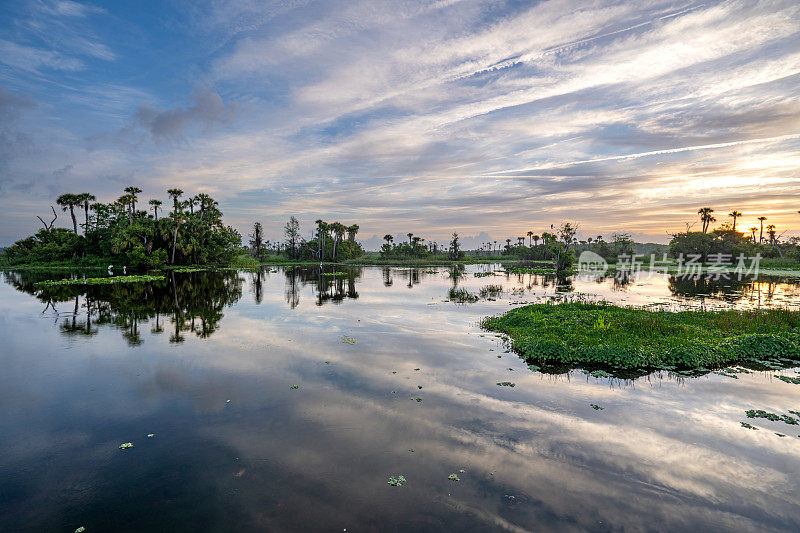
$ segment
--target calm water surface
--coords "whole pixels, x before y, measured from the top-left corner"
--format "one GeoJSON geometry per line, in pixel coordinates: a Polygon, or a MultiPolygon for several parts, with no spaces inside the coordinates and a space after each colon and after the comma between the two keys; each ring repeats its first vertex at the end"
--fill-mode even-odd
{"type": "Polygon", "coordinates": [[[755,283],[676,279],[661,275],[622,282],[611,279],[575,280],[562,287],[539,275],[473,277],[493,267],[480,264],[460,269],[347,268],[348,276],[324,277],[314,268],[184,273],[150,284],[34,289],[33,281],[63,277],[64,273],[5,273],[0,292],[0,523],[3,531],[159,531],[604,531],[677,530],[798,531],[800,522],[800,426],[745,418],[745,409],[763,409],[781,414],[800,409],[800,386],[776,380],[775,375],[799,376],[798,369],[686,378],[661,372],[632,381],[588,376],[579,369],[557,375],[533,372],[495,336],[479,329],[479,319],[527,302],[586,294],[631,305],[719,308],[799,306],[798,280],[762,279],[755,283]],[[471,305],[446,301],[454,285],[484,296],[471,305]],[[399,488],[386,484],[390,475],[403,475],[408,482],[399,488]],[[741,428],[742,420],[755,424],[759,431],[741,428]],[[501,380],[516,383],[514,388],[496,386],[501,380]]]}

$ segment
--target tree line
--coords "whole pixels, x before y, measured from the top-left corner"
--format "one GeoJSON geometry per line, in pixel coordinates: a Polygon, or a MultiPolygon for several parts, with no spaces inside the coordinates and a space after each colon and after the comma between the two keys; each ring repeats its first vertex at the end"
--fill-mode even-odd
{"type": "Polygon", "coordinates": [[[37,215],[43,227],[34,235],[18,241],[5,251],[5,260],[11,264],[51,262],[85,259],[102,259],[133,266],[153,267],[168,264],[174,265],[219,263],[230,261],[239,251],[242,237],[234,228],[224,225],[218,202],[205,193],[184,197],[184,191],[173,187],[167,191],[173,207],[165,216],[162,200],[150,198],[147,209],[141,209],[140,195],[142,191],[136,186],[125,187],[123,195],[109,203],[96,202],[96,196],[90,193],[69,193],[60,195],[56,201],[62,212],[69,213],[72,229],[54,227],[58,214],[52,206],[53,219],[49,222],[37,215]],[[79,224],[76,212],[83,211],[83,221],[79,224]]]}

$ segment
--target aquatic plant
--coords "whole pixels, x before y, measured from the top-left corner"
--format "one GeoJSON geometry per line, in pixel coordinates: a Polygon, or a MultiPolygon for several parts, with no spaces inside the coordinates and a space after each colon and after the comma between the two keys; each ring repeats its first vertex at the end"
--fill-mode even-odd
{"type": "Polygon", "coordinates": [[[128,449],[133,447],[133,444],[130,442],[126,442],[128,443],[124,443],[119,446],[119,449],[123,450],[128,449]]]}
{"type": "Polygon", "coordinates": [[[294,390],[299,389],[299,385],[291,385],[290,388],[290,390],[294,390]]]}
{"type": "Polygon", "coordinates": [[[759,428],[752,425],[748,423],[744,422],[740,422],[741,426],[741,427],[753,430],[758,430],[759,428]]]}
{"type": "Polygon", "coordinates": [[[792,377],[779,375],[775,375],[774,377],[780,380],[790,384],[800,384],[800,377],[792,377]]]}
{"type": "Polygon", "coordinates": [[[357,344],[357,340],[355,338],[348,336],[342,336],[342,342],[348,344],[353,345],[357,344]]]}
{"type": "Polygon", "coordinates": [[[495,383],[499,386],[514,387],[515,387],[515,384],[511,382],[505,381],[501,382],[499,382],[495,383]]]}
{"type": "Polygon", "coordinates": [[[453,473],[448,476],[448,478],[449,480],[454,481],[460,481],[460,479],[457,474],[453,473]]]}
{"type": "Polygon", "coordinates": [[[588,404],[595,410],[604,410],[604,407],[602,407],[596,404],[592,403],[588,404]]]}
{"type": "Polygon", "coordinates": [[[798,420],[788,415],[780,415],[762,410],[747,410],[745,413],[748,418],[763,418],[772,421],[782,421],[787,424],[792,425],[799,425],[798,420]]]}
{"type": "Polygon", "coordinates": [[[160,281],[166,278],[162,275],[131,275],[127,276],[113,276],[98,278],[72,278],[57,280],[49,280],[37,282],[34,285],[38,287],[45,287],[71,285],[106,285],[118,283],[126,283],[145,282],[160,281]]]}
{"type": "Polygon", "coordinates": [[[335,272],[328,272],[321,274],[326,277],[341,276],[347,276],[348,272],[337,271],[335,272]]]}
{"type": "Polygon", "coordinates": [[[604,302],[570,302],[557,304],[532,304],[514,309],[501,316],[485,318],[481,323],[485,329],[506,334],[510,337],[513,349],[529,362],[553,364],[611,367],[617,370],[634,369],[682,369],[703,372],[735,363],[753,365],[767,363],[784,368],[800,360],[800,313],[783,309],[747,311],[692,311],[674,312],[617,306],[604,302]]]}
{"type": "Polygon", "coordinates": [[[473,303],[479,300],[478,296],[469,292],[469,291],[463,288],[451,288],[449,291],[448,298],[450,301],[460,303],[473,303]]]}
{"type": "Polygon", "coordinates": [[[403,475],[402,475],[395,476],[390,476],[388,482],[389,486],[401,486],[407,481],[405,477],[403,475]]]}

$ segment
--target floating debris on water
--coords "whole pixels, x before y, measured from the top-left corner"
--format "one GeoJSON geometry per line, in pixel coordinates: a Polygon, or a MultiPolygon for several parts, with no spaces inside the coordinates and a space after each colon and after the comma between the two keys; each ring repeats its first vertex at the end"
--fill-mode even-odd
{"type": "Polygon", "coordinates": [[[355,338],[348,336],[342,336],[342,342],[348,344],[354,345],[358,342],[355,338]]]}
{"type": "Polygon", "coordinates": [[[130,442],[126,442],[128,443],[124,443],[119,446],[119,449],[123,450],[128,449],[133,447],[133,444],[130,442]]]}

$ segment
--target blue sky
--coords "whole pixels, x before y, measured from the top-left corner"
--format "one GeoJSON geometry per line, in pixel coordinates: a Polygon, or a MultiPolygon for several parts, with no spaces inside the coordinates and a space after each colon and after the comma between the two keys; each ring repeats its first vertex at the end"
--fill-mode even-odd
{"type": "Polygon", "coordinates": [[[720,223],[733,208],[746,213],[739,223],[749,227],[762,214],[790,235],[800,224],[800,5],[794,0],[693,1],[689,0],[507,2],[455,0],[113,2],[17,1],[0,4],[0,246],[34,232],[58,193],[89,191],[105,202],[117,198],[126,185],[139,185],[145,198],[165,198],[167,187],[210,193],[220,200],[227,221],[244,232],[258,219],[274,239],[288,216],[296,215],[308,230],[316,217],[361,225],[361,238],[410,232],[442,241],[452,232],[502,240],[567,220],[577,222],[585,236],[628,230],[639,240],[666,241],[668,232],[682,230],[702,205],[715,207],[720,223]]]}

